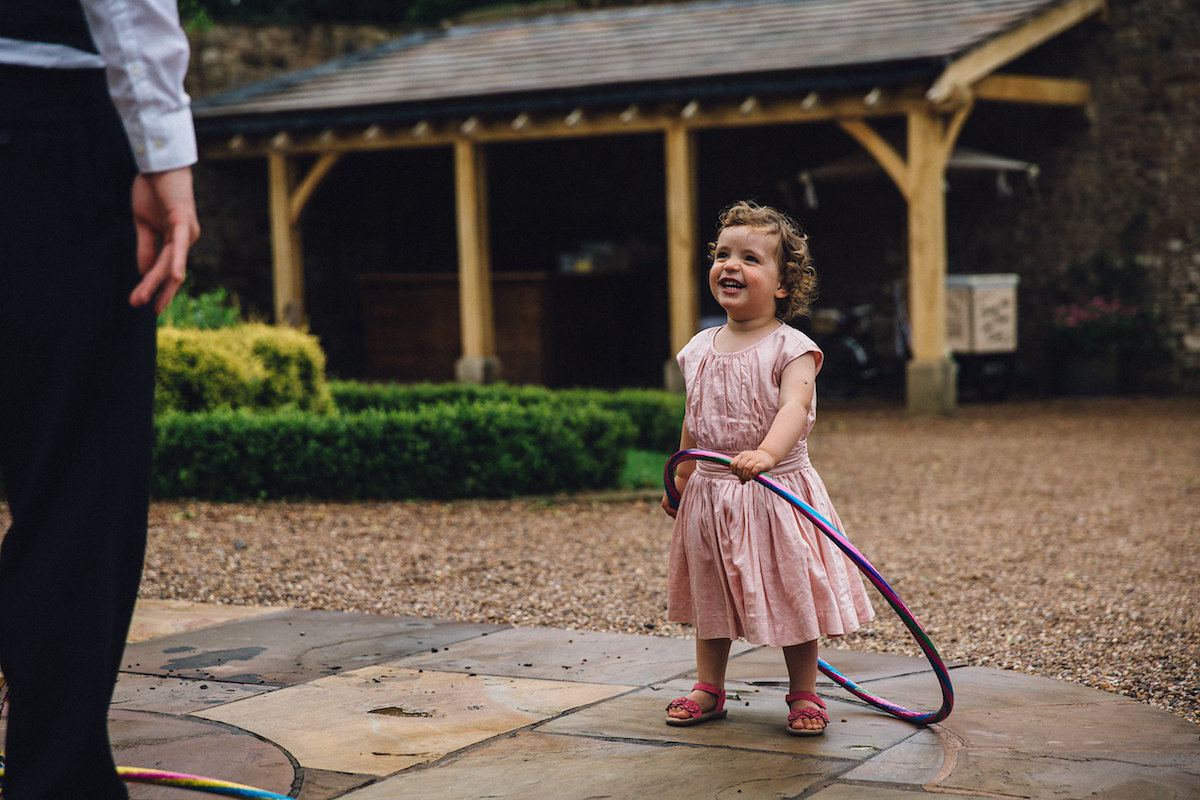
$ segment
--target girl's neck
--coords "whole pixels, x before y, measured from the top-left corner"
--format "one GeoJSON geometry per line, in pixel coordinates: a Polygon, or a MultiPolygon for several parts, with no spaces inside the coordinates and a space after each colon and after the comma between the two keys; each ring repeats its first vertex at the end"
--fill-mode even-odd
{"type": "Polygon", "coordinates": [[[741,320],[727,319],[726,325],[718,331],[714,339],[714,347],[719,352],[734,352],[748,348],[760,341],[782,326],[781,322],[773,316],[768,318],[758,318],[750,320],[741,320]]]}

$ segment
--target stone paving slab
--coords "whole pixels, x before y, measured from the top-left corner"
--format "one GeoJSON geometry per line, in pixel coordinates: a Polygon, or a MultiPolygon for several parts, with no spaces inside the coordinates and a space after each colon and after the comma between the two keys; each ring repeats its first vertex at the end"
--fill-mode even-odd
{"type": "Polygon", "coordinates": [[[964,748],[960,753],[952,775],[936,783],[936,788],[963,791],[990,792],[994,795],[1036,798],[1062,798],[1066,800],[1194,800],[1200,796],[1200,772],[1196,768],[1196,755],[1139,753],[1134,759],[1123,753],[1092,754],[1087,757],[1065,757],[1061,754],[1045,754],[1037,752],[999,751],[964,748]]]}
{"type": "Polygon", "coordinates": [[[282,607],[218,605],[177,600],[138,599],[127,643],[135,643],[218,624],[290,610],[282,607]]]}
{"type": "Polygon", "coordinates": [[[232,702],[269,691],[270,687],[202,679],[168,677],[123,673],[118,678],[111,705],[113,709],[154,711],[159,713],[182,714],[232,702]]]}
{"type": "MultiPolygon", "coordinates": [[[[688,639],[577,631],[530,627],[521,627],[504,630],[456,644],[452,647],[405,657],[388,663],[398,666],[465,672],[484,672],[488,674],[527,678],[638,685],[664,680],[695,669],[695,644],[688,639]]],[[[746,652],[751,646],[738,642],[733,648],[735,653],[746,652]]]]}
{"type": "Polygon", "coordinates": [[[938,777],[946,764],[948,748],[936,727],[916,729],[913,735],[896,745],[877,754],[843,775],[844,780],[855,782],[880,784],[884,783],[899,784],[911,788],[932,784],[938,777]]]}
{"type": "Polygon", "coordinates": [[[677,745],[663,746],[645,743],[548,734],[540,732],[522,732],[472,750],[432,769],[409,771],[346,795],[346,800],[396,800],[403,798],[511,798],[515,800],[570,800],[574,798],[655,798],[659,800],[696,800],[700,798],[771,798],[796,796],[826,778],[834,761],[767,752],[744,752],[715,754],[705,748],[677,745]]]}
{"type": "MultiPolygon", "coordinates": [[[[808,796],[806,800],[865,800],[917,800],[921,796],[910,790],[883,785],[855,785],[844,783],[839,783],[827,787],[814,794],[808,796]]],[[[1016,797],[1012,796],[981,795],[977,793],[962,794],[939,791],[935,796],[940,800],[977,800],[981,797],[1016,797]]]]}
{"type": "Polygon", "coordinates": [[[351,791],[374,782],[375,776],[323,770],[312,768],[302,768],[303,782],[297,800],[333,800],[344,797],[351,791]]]}
{"type": "MultiPolygon", "coordinates": [[[[110,736],[116,761],[119,765],[212,776],[215,763],[219,763],[220,778],[284,794],[290,793],[296,778],[295,766],[286,752],[270,742],[238,729],[198,719],[141,712],[116,710],[110,713],[110,736]]],[[[130,800],[182,800],[188,793],[179,788],[129,783],[130,800]]]]}
{"type": "MultiPolygon", "coordinates": [[[[133,767],[214,777],[287,794],[296,782],[298,773],[288,753],[273,743],[243,730],[216,722],[175,715],[112,708],[109,713],[109,734],[115,761],[120,766],[133,767]]],[[[128,783],[131,800],[181,800],[191,794],[180,788],[128,783]]],[[[0,743],[6,733],[6,719],[0,719],[0,743]]]]}
{"type": "Polygon", "coordinates": [[[273,686],[287,686],[459,642],[485,633],[501,630],[502,626],[448,622],[353,613],[288,610],[219,624],[130,645],[126,649],[123,670],[129,672],[273,686]]]}
{"type": "MultiPolygon", "coordinates": [[[[936,776],[900,773],[890,762],[848,772],[847,778],[860,779],[888,774],[890,781],[927,789],[992,792],[1003,796],[1073,798],[1105,797],[1138,799],[1200,796],[1200,731],[1182,719],[1128,698],[1021,673],[975,668],[953,670],[957,701],[953,715],[936,727],[945,750],[943,763],[936,776]]],[[[871,687],[901,691],[910,677],[880,681],[871,687]]],[[[888,753],[891,763],[912,753],[888,753]]]]}
{"type": "Polygon", "coordinates": [[[343,772],[384,775],[437,759],[456,750],[631,690],[632,687],[417,670],[388,666],[373,666],[313,681],[196,713],[255,733],[286,748],[302,766],[343,772]]]}

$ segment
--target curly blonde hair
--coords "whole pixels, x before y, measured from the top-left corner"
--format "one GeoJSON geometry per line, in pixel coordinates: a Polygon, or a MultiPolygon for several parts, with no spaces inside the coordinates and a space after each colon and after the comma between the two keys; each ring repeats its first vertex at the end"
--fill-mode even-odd
{"type": "MultiPolygon", "coordinates": [[[[776,317],[784,322],[806,313],[817,296],[817,277],[808,246],[808,237],[790,217],[774,208],[743,200],[727,207],[719,215],[717,227],[717,238],[727,228],[741,226],[767,229],[779,235],[781,251],[779,255],[781,282],[787,293],[785,297],[776,299],[776,317]]],[[[708,255],[711,262],[714,256],[716,241],[709,243],[708,255]]]]}

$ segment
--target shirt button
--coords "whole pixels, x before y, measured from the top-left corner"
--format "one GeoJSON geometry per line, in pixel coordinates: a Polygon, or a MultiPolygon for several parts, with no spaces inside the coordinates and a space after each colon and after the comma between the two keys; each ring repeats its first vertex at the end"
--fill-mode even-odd
{"type": "Polygon", "coordinates": [[[135,150],[138,155],[144,155],[146,150],[145,146],[141,144],[135,145],[135,150]]]}

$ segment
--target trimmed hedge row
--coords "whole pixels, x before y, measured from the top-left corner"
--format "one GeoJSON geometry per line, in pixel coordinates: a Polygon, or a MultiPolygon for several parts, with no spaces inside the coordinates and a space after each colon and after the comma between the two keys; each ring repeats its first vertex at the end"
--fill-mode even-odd
{"type": "Polygon", "coordinates": [[[491,403],[484,404],[442,403],[411,411],[379,411],[323,416],[289,410],[271,414],[226,410],[201,414],[165,413],[156,420],[155,472],[152,490],[155,497],[188,497],[222,500],[316,497],[332,499],[382,499],[500,497],[614,486],[634,439],[634,427],[627,416],[591,405],[491,403]]]}
{"type": "Polygon", "coordinates": [[[200,330],[163,327],[158,330],[158,360],[155,391],[155,410],[158,415],[169,411],[202,412],[220,409],[254,408],[267,409],[290,407],[327,415],[335,410],[325,373],[325,357],[315,337],[293,329],[259,324],[243,324],[215,330],[200,330]]]}
{"type": "Polygon", "coordinates": [[[633,422],[636,431],[635,448],[672,453],[678,447],[685,400],[683,395],[659,390],[633,389],[610,391],[595,389],[575,389],[555,390],[533,386],[492,385],[484,387],[460,384],[366,384],[351,382],[331,381],[330,388],[334,403],[342,413],[354,413],[368,410],[412,411],[436,404],[468,404],[502,402],[525,406],[550,404],[571,407],[594,406],[623,414],[633,422]]]}

